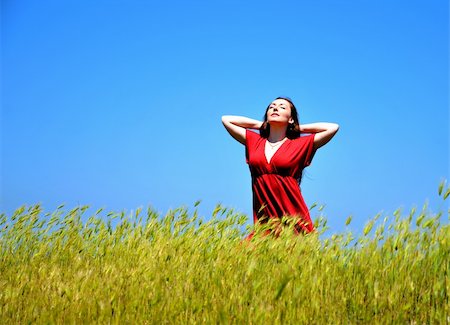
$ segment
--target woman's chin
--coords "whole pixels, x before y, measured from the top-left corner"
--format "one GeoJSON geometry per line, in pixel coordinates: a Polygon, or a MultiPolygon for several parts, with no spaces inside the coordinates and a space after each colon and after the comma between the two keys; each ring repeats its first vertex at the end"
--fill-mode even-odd
{"type": "Polygon", "coordinates": [[[269,125],[274,126],[286,126],[288,123],[289,122],[277,120],[271,120],[269,119],[268,121],[269,125]]]}

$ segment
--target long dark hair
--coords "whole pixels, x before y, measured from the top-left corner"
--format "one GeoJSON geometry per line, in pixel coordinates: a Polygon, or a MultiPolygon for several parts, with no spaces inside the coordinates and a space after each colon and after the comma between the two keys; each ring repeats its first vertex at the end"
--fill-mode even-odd
{"type": "MultiPolygon", "coordinates": [[[[290,139],[294,139],[299,137],[301,132],[300,131],[300,126],[297,109],[296,108],[292,101],[289,97],[278,97],[274,100],[281,99],[285,100],[290,103],[291,111],[291,116],[295,123],[290,123],[286,131],[286,137],[290,139]]],[[[266,109],[264,116],[264,121],[260,129],[260,135],[265,138],[268,138],[270,133],[270,125],[267,120],[267,113],[269,109],[271,104],[269,104],[266,109]]]]}

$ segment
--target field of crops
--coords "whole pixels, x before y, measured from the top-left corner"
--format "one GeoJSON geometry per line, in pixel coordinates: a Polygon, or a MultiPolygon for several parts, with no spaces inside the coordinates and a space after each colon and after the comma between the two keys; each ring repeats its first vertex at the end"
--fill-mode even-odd
{"type": "MultiPolygon", "coordinates": [[[[13,215],[2,214],[0,218],[0,323],[5,324],[48,323],[185,324],[189,323],[232,324],[447,324],[450,320],[450,238],[449,211],[433,213],[426,207],[406,212],[398,211],[390,216],[378,216],[368,221],[362,235],[357,237],[348,231],[323,237],[325,219],[317,217],[318,234],[293,237],[287,225],[278,238],[257,235],[251,242],[243,241],[246,232],[242,229],[248,218],[218,205],[211,218],[199,218],[196,209],[180,208],[161,216],[150,209],[129,214],[98,211],[91,216],[86,216],[87,206],[66,210],[63,206],[51,213],[44,212],[39,205],[18,208],[13,215]]],[[[444,201],[449,196],[450,191],[443,182],[438,190],[444,201]]],[[[264,233],[265,229],[259,226],[257,233],[264,233]]]]}

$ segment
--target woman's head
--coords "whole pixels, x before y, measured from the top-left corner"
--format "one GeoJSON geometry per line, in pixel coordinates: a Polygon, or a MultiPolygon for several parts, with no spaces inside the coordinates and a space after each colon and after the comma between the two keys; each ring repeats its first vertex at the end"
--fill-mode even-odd
{"type": "Polygon", "coordinates": [[[292,139],[296,138],[300,136],[300,129],[297,109],[289,97],[278,97],[267,106],[264,117],[264,121],[260,129],[261,136],[265,138],[269,137],[270,131],[270,125],[287,125],[286,134],[288,138],[292,139]]]}

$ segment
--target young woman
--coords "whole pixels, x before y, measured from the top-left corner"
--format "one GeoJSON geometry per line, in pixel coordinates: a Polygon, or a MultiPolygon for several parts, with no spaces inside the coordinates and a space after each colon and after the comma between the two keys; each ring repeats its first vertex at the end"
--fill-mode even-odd
{"type": "MultiPolygon", "coordinates": [[[[271,219],[275,221],[281,221],[282,217],[296,218],[294,228],[296,233],[309,233],[313,231],[314,227],[310,217],[309,210],[301,194],[300,183],[303,169],[310,164],[316,150],[329,142],[339,129],[338,124],[325,122],[300,125],[297,110],[290,98],[278,97],[267,107],[263,122],[242,116],[222,116],[222,122],[231,136],[246,147],[246,160],[250,169],[252,181],[253,203],[253,215],[254,223],[264,223],[271,219]],[[259,129],[259,134],[248,129],[259,129]],[[300,136],[305,133],[309,135],[300,136]]],[[[272,230],[278,237],[281,225],[272,230]]],[[[246,239],[251,239],[255,233],[252,232],[246,239]]]]}

